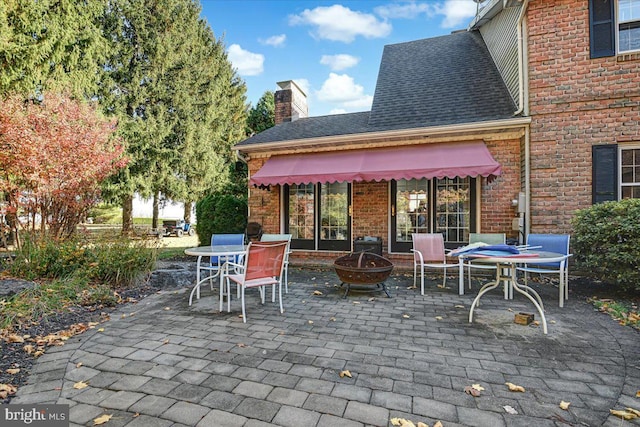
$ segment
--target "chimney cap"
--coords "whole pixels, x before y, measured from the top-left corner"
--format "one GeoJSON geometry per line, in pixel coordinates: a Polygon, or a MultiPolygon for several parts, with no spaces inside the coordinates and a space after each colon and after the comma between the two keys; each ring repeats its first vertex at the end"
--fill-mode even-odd
{"type": "Polygon", "coordinates": [[[287,81],[283,81],[277,82],[278,87],[282,90],[293,89],[294,87],[301,93],[306,97],[306,94],[298,84],[293,80],[285,80],[287,81]]]}

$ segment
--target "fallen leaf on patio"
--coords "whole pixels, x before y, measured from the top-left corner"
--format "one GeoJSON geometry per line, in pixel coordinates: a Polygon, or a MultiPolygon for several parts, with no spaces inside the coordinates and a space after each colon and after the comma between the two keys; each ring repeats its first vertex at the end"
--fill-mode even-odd
{"type": "Polygon", "coordinates": [[[561,401],[559,405],[560,408],[564,410],[568,410],[569,407],[571,403],[569,402],[561,401]]]}
{"type": "Polygon", "coordinates": [[[410,315],[406,314],[403,314],[403,318],[410,318],[410,315]]]}
{"type": "Polygon", "coordinates": [[[639,398],[640,398],[640,390],[637,391],[635,396],[639,398]]]}
{"type": "Polygon", "coordinates": [[[512,312],[513,312],[513,309],[509,308],[508,307],[507,311],[512,312]]]}
{"type": "Polygon", "coordinates": [[[610,413],[615,416],[625,420],[629,420],[633,419],[638,418],[638,415],[637,415],[632,412],[621,410],[616,410],[610,409],[610,413]]]}
{"type": "Polygon", "coordinates": [[[637,416],[640,417],[640,411],[637,410],[629,407],[626,407],[628,408],[624,408],[629,412],[633,413],[637,416]]]}
{"type": "Polygon", "coordinates": [[[308,320],[309,325],[310,324],[313,324],[314,322],[312,320],[308,320]]]}
{"type": "Polygon", "coordinates": [[[94,424],[95,425],[99,425],[107,423],[107,422],[114,416],[112,415],[105,414],[93,420],[94,424]]]}
{"type": "Polygon", "coordinates": [[[100,332],[104,332],[105,329],[104,328],[100,328],[96,331],[100,332]]]}
{"type": "Polygon", "coordinates": [[[34,346],[30,344],[23,346],[23,350],[28,354],[32,354],[35,350],[34,346]]]}
{"type": "Polygon", "coordinates": [[[508,382],[504,384],[507,385],[510,391],[517,392],[525,392],[525,391],[524,387],[517,385],[516,385],[512,383],[508,382]]]}
{"type": "Polygon", "coordinates": [[[415,289],[417,289],[417,287],[418,286],[415,285],[407,287],[408,290],[415,289]]]}
{"type": "Polygon", "coordinates": [[[372,297],[367,300],[370,302],[375,301],[375,297],[372,297]]]}
{"type": "Polygon", "coordinates": [[[479,391],[483,391],[486,389],[479,384],[473,384],[471,387],[476,390],[479,391]]]}
{"type": "Polygon", "coordinates": [[[463,308],[464,310],[465,306],[463,305],[455,305],[454,308],[463,308]]]}
{"type": "Polygon", "coordinates": [[[443,427],[443,424],[439,421],[438,421],[432,426],[435,427],[443,427]]]}
{"type": "Polygon", "coordinates": [[[344,370],[339,373],[340,378],[346,377],[351,378],[352,378],[352,375],[349,370],[344,370]]]}
{"type": "Polygon", "coordinates": [[[436,316],[435,319],[437,320],[441,320],[444,318],[441,316],[436,316]]]}
{"type": "Polygon", "coordinates": [[[141,413],[137,412],[133,415],[133,418],[136,418],[140,416],[140,414],[141,413]]]}
{"type": "Polygon", "coordinates": [[[83,389],[89,386],[88,385],[88,384],[82,381],[78,381],[80,382],[76,382],[73,386],[74,389],[83,389]]]}
{"type": "Polygon", "coordinates": [[[79,368],[84,365],[83,364],[82,362],[78,362],[76,365],[76,368],[79,368]]]}
{"type": "Polygon", "coordinates": [[[392,425],[396,426],[405,427],[416,427],[415,425],[412,421],[401,418],[393,418],[389,421],[391,421],[392,425]]]}
{"type": "Polygon", "coordinates": [[[242,343],[238,343],[237,346],[241,348],[247,347],[246,346],[246,344],[242,343]]]}
{"type": "Polygon", "coordinates": [[[480,392],[480,391],[470,386],[466,386],[464,389],[464,392],[473,396],[474,397],[479,397],[481,393],[480,392]]]}
{"type": "Polygon", "coordinates": [[[171,310],[171,307],[164,307],[164,310],[167,311],[171,310]]]}
{"type": "Polygon", "coordinates": [[[20,372],[20,369],[18,368],[10,368],[6,370],[6,372],[7,374],[14,375],[20,372]]]}
{"type": "Polygon", "coordinates": [[[554,320],[550,320],[549,323],[554,324],[557,322],[554,320]]]}
{"type": "Polygon", "coordinates": [[[540,321],[537,320],[533,322],[532,325],[538,326],[540,325],[540,321]]]}
{"type": "Polygon", "coordinates": [[[242,316],[244,315],[240,314],[239,313],[238,318],[242,318],[241,319],[244,317],[242,316]]]}
{"type": "Polygon", "coordinates": [[[313,295],[323,295],[323,293],[321,291],[317,290],[316,289],[313,293],[313,295]]]}
{"type": "Polygon", "coordinates": [[[360,302],[358,301],[354,301],[353,304],[360,304],[360,302]]]}
{"type": "Polygon", "coordinates": [[[514,408],[508,405],[504,406],[503,407],[507,413],[514,415],[517,415],[518,413],[514,408]]]}
{"type": "Polygon", "coordinates": [[[99,322],[88,322],[88,326],[91,327],[93,327],[99,324],[99,322]]]}
{"type": "Polygon", "coordinates": [[[163,342],[163,345],[165,345],[169,343],[170,341],[169,339],[165,339],[163,342]]]}
{"type": "Polygon", "coordinates": [[[12,334],[13,335],[9,335],[6,339],[7,342],[12,343],[22,343],[24,342],[24,338],[23,337],[18,335],[12,334]]]}
{"type": "Polygon", "coordinates": [[[33,354],[34,357],[37,358],[43,354],[44,354],[44,351],[40,350],[39,350],[34,353],[33,354]]]}
{"type": "Polygon", "coordinates": [[[437,285],[437,287],[443,289],[447,287],[444,285],[437,285]]]}
{"type": "Polygon", "coordinates": [[[331,317],[330,320],[331,321],[335,322],[336,320],[336,318],[335,317],[331,317]]]}

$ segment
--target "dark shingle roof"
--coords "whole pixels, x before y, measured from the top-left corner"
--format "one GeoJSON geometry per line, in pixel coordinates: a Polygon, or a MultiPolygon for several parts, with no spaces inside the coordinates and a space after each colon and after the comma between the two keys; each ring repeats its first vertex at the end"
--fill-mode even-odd
{"type": "Polygon", "coordinates": [[[450,35],[385,46],[381,63],[371,112],[365,112],[305,118],[277,125],[241,142],[239,146],[273,142],[424,127],[460,124],[512,118],[516,107],[490,56],[489,52],[478,31],[454,33],[450,35]]]}
{"type": "Polygon", "coordinates": [[[480,34],[476,31],[455,33],[445,36],[386,46],[383,53],[369,124],[370,126],[391,129],[457,124],[511,118],[516,107],[498,71],[480,34]]]}

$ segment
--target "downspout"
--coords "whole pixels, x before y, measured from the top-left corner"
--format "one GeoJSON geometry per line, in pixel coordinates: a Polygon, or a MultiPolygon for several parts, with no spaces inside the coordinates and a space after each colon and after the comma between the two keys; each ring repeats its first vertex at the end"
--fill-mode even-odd
{"type": "Polygon", "coordinates": [[[517,31],[518,75],[519,88],[518,99],[518,109],[514,112],[514,116],[520,114],[524,109],[524,53],[522,24],[524,19],[529,0],[524,0],[517,22],[517,31]]]}
{"type": "MultiPolygon", "coordinates": [[[[524,0],[517,22],[517,36],[518,58],[518,78],[519,82],[518,105],[518,109],[514,112],[514,116],[522,113],[525,108],[525,101],[524,97],[525,87],[525,81],[524,77],[525,71],[525,42],[523,32],[523,24],[529,0],[524,0]]],[[[530,199],[531,195],[530,176],[530,124],[525,127],[525,139],[524,143],[525,161],[525,205],[524,232],[523,238],[526,242],[526,237],[530,232],[530,199]]]]}

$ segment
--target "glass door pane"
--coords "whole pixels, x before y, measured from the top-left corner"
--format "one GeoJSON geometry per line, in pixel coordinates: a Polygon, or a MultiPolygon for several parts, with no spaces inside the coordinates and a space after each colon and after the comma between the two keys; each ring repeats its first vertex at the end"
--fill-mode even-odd
{"type": "Polygon", "coordinates": [[[435,206],[436,232],[443,233],[446,242],[456,246],[466,243],[471,229],[471,193],[470,178],[459,178],[457,177],[452,179],[448,178],[435,180],[435,206]]]}
{"type": "Polygon", "coordinates": [[[340,183],[320,184],[320,201],[319,199],[320,213],[319,249],[332,250],[349,250],[351,246],[350,226],[349,203],[350,198],[349,191],[349,184],[345,182],[340,183]]]}
{"type": "Polygon", "coordinates": [[[431,230],[430,211],[430,180],[424,179],[417,180],[399,180],[392,184],[392,201],[391,250],[395,252],[409,252],[412,246],[412,233],[427,233],[431,230]]]}
{"type": "Polygon", "coordinates": [[[312,184],[305,184],[299,185],[293,184],[289,188],[287,204],[288,208],[287,233],[292,234],[292,238],[291,247],[298,249],[315,249],[314,231],[315,227],[315,186],[312,184]]]}

